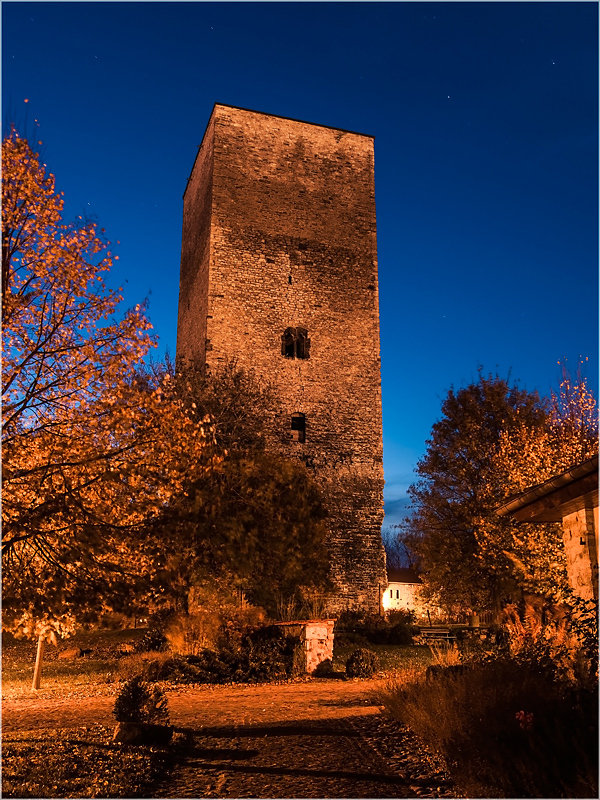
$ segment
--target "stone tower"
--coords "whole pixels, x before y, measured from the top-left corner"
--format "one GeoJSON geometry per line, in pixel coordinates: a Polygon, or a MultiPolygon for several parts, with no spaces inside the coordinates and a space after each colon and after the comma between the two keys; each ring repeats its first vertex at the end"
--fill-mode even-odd
{"type": "Polygon", "coordinates": [[[323,489],[329,511],[330,548],[336,592],[328,601],[329,612],[352,608],[379,609],[380,595],[387,585],[380,531],[383,518],[383,475],[378,296],[373,137],[224,105],[215,104],[185,191],[178,325],[177,357],[215,366],[236,357],[238,364],[270,379],[282,403],[275,416],[282,453],[304,460],[323,489]]]}

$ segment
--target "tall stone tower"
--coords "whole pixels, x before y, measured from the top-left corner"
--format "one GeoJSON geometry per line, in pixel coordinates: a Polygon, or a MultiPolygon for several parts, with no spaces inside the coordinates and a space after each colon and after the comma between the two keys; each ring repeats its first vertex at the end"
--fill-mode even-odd
{"type": "Polygon", "coordinates": [[[381,593],[387,585],[380,531],[383,515],[383,475],[378,296],[373,137],[224,105],[215,104],[185,191],[177,348],[177,357],[215,366],[235,358],[239,364],[274,383],[281,403],[275,415],[280,452],[304,460],[322,487],[329,511],[330,548],[336,592],[328,601],[329,612],[358,607],[378,611],[381,593]]]}

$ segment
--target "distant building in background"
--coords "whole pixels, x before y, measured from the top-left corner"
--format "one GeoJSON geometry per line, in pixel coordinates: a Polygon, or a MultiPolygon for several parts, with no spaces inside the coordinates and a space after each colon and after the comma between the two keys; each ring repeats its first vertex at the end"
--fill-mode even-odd
{"type": "Polygon", "coordinates": [[[388,583],[387,588],[382,597],[382,604],[385,611],[401,610],[414,612],[417,619],[427,618],[427,606],[422,597],[423,582],[414,569],[408,568],[387,568],[388,583]]]}
{"type": "Polygon", "coordinates": [[[280,401],[273,411],[273,446],[276,451],[304,462],[322,488],[329,511],[329,545],[335,589],[327,603],[328,614],[357,607],[378,613],[381,587],[386,585],[385,558],[380,532],[383,519],[383,467],[378,292],[373,137],[216,103],[185,190],[177,342],[177,358],[212,368],[232,360],[273,385],[280,401]]]}
{"type": "Polygon", "coordinates": [[[598,599],[598,536],[599,522],[598,457],[596,456],[562,473],[511,498],[495,512],[501,516],[509,515],[519,522],[561,522],[569,583],[574,592],[583,599],[598,599]]]}

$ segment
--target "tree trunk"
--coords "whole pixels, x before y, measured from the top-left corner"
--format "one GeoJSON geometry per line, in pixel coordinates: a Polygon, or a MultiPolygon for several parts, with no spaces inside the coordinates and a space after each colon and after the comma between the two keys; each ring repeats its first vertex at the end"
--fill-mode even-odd
{"type": "Polygon", "coordinates": [[[38,639],[37,653],[32,686],[32,691],[40,689],[41,680],[41,676],[45,639],[43,635],[40,635],[38,639]]]}

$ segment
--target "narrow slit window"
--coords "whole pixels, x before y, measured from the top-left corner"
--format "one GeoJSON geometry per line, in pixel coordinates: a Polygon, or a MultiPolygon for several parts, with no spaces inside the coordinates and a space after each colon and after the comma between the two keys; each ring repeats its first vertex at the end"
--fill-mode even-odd
{"type": "Polygon", "coordinates": [[[302,443],[305,442],[305,415],[301,413],[293,413],[291,419],[291,424],[292,440],[297,441],[302,443]]]}

